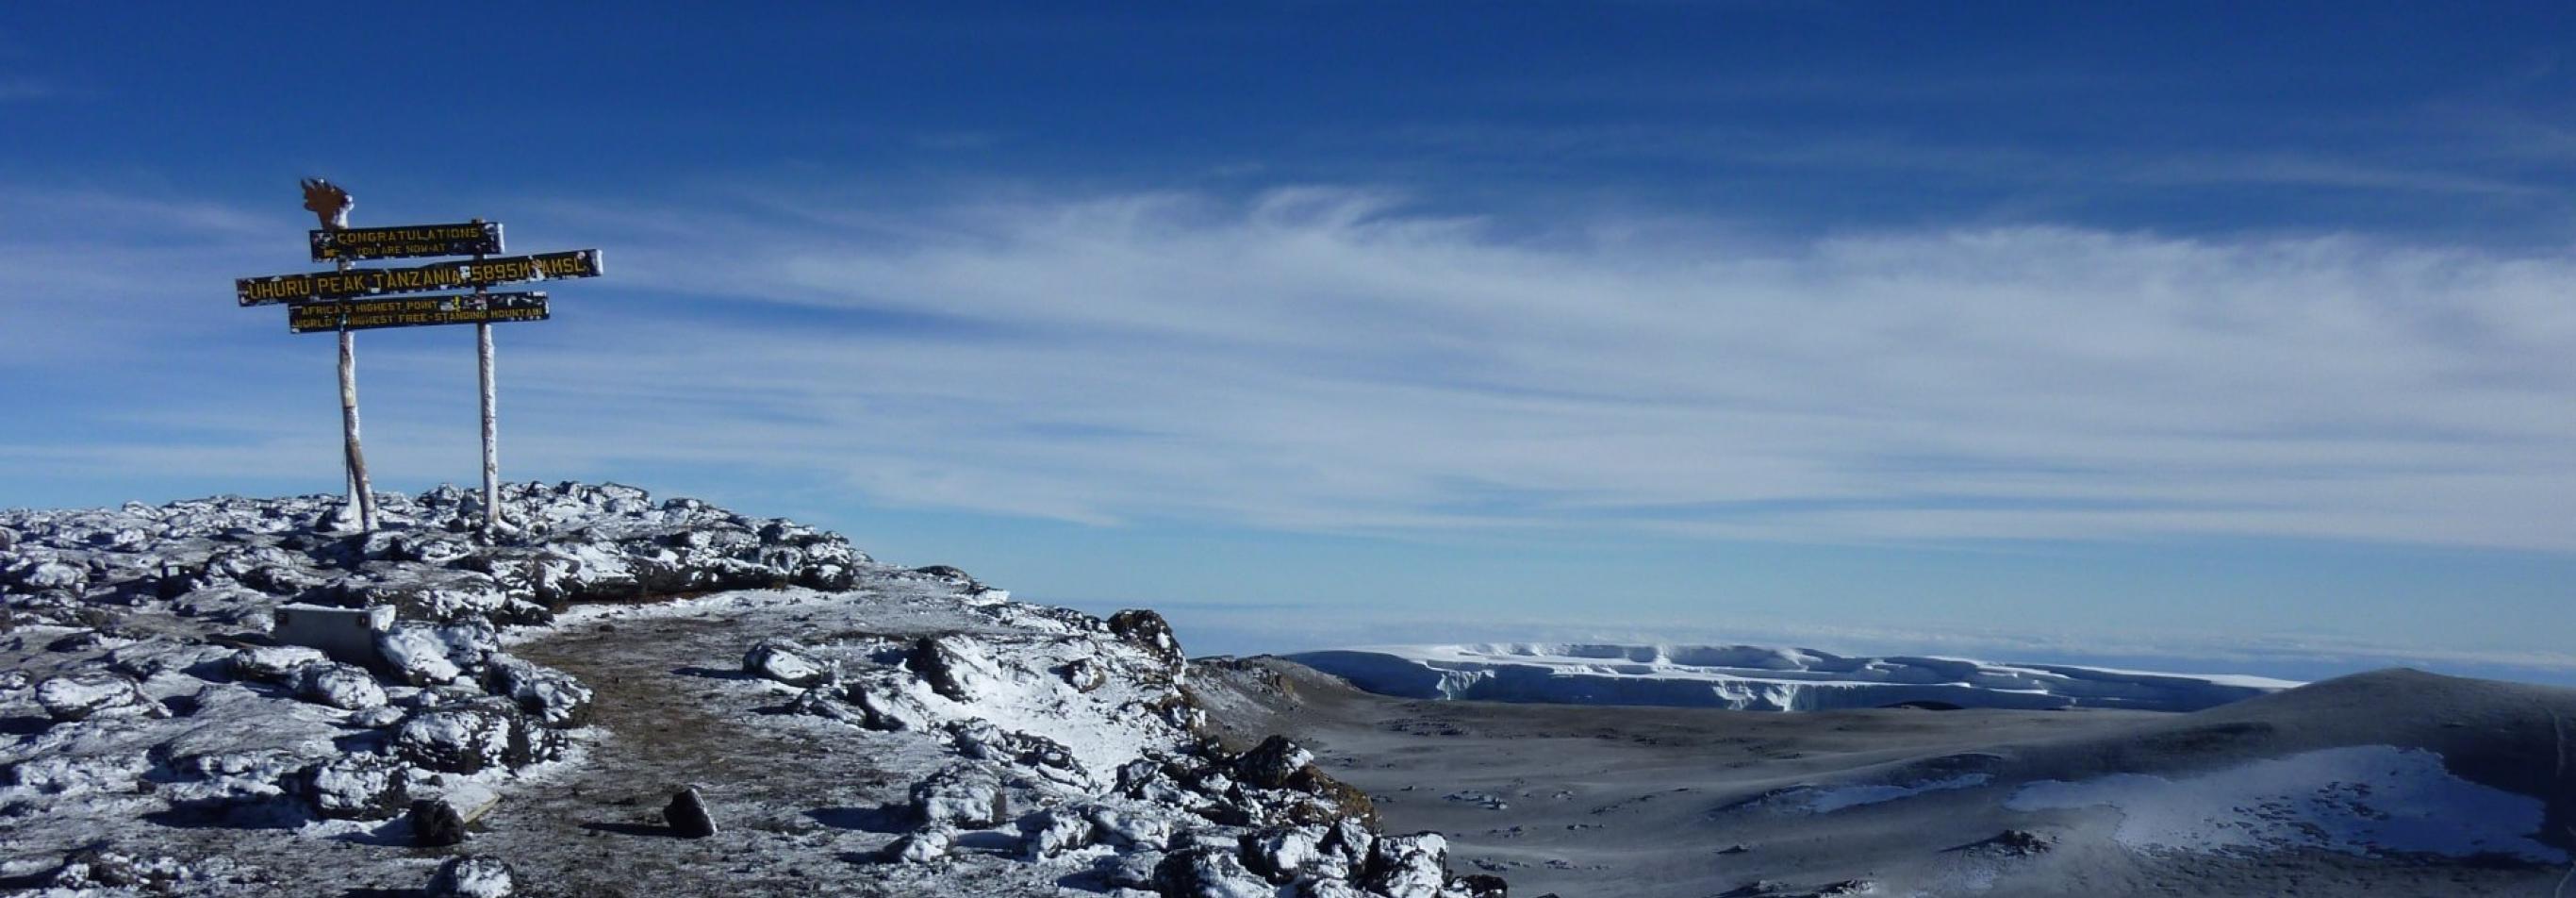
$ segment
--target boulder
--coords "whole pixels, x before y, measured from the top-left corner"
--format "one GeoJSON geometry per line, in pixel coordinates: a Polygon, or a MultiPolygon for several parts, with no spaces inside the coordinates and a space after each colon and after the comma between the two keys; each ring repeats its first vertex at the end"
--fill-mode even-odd
{"type": "Polygon", "coordinates": [[[522,711],[551,726],[574,726],[585,719],[595,692],[569,674],[506,655],[492,655],[483,679],[488,692],[511,699],[522,711]]]}
{"type": "Polygon", "coordinates": [[[1105,806],[1090,808],[1087,816],[1091,823],[1094,841],[1129,850],[1160,850],[1170,845],[1173,829],[1172,819],[1154,814],[1120,810],[1105,806]]]}
{"type": "Polygon", "coordinates": [[[998,676],[990,659],[984,655],[982,647],[972,640],[953,636],[926,637],[918,641],[907,655],[904,664],[936,693],[953,701],[971,702],[980,694],[989,691],[990,685],[998,676]]]}
{"type": "Polygon", "coordinates": [[[1062,743],[1035,734],[1002,730],[985,719],[950,722],[945,728],[959,754],[965,758],[1014,764],[1030,768],[1046,779],[1072,786],[1087,787],[1092,784],[1091,775],[1062,743]]]}
{"type": "Polygon", "coordinates": [[[1445,838],[1438,833],[1427,832],[1410,835],[1382,837],[1377,839],[1362,882],[1364,889],[1394,898],[1438,898],[1449,879],[1447,864],[1448,847],[1445,838]]]}
{"type": "Polygon", "coordinates": [[[898,683],[892,682],[887,678],[860,678],[846,683],[840,691],[842,698],[857,709],[866,728],[885,731],[929,730],[935,717],[922,701],[898,683]]]}
{"type": "Polygon", "coordinates": [[[89,573],[85,567],[54,559],[37,559],[22,563],[6,572],[6,580],[25,592],[49,591],[80,592],[88,585],[89,573]]]}
{"type": "Polygon", "coordinates": [[[441,865],[424,891],[427,898],[508,898],[515,893],[513,877],[508,865],[496,858],[468,856],[450,859],[441,865]]]}
{"type": "MultiPolygon", "coordinates": [[[[1274,883],[1288,883],[1303,871],[1330,857],[1322,848],[1324,832],[1321,827],[1277,826],[1246,834],[1241,838],[1241,855],[1248,869],[1274,883]]],[[[1334,871],[1337,875],[1347,876],[1347,868],[1334,871]]]]}
{"type": "Polygon", "coordinates": [[[282,685],[294,685],[298,671],[308,665],[327,661],[325,654],[318,649],[297,645],[247,647],[237,650],[226,660],[226,670],[233,678],[282,685]]]}
{"type": "Polygon", "coordinates": [[[990,827],[1010,818],[1002,782],[993,770],[984,765],[961,763],[951,765],[916,783],[910,793],[912,807],[917,817],[929,826],[950,825],[970,829],[990,827]]]}
{"type": "Polygon", "coordinates": [[[1315,755],[1281,735],[1271,735],[1252,750],[1235,759],[1233,766],[1235,777],[1247,784],[1266,789],[1289,788],[1292,780],[1315,760],[1315,755]]]}
{"type": "Polygon", "coordinates": [[[60,722],[79,721],[97,718],[120,718],[131,717],[164,718],[170,716],[167,709],[142,691],[139,683],[130,677],[106,671],[87,671],[49,678],[36,686],[35,700],[53,720],[60,722]]]}
{"type": "Polygon", "coordinates": [[[115,890],[128,894],[179,894],[189,883],[203,878],[183,862],[171,857],[137,856],[107,849],[88,849],[73,854],[53,876],[51,886],[89,895],[94,890],[115,890]]]}
{"type": "Polygon", "coordinates": [[[1131,609],[1117,612],[1108,619],[1107,625],[1111,633],[1120,639],[1136,646],[1161,663],[1170,677],[1179,680],[1186,667],[1187,659],[1171,627],[1161,615],[1149,609],[1131,609]]]}
{"type": "Polygon", "coordinates": [[[451,656],[452,645],[439,628],[414,623],[400,624],[375,637],[381,663],[403,682],[415,686],[427,686],[452,682],[466,672],[451,656]]]}
{"type": "Polygon", "coordinates": [[[331,661],[305,665],[299,670],[297,686],[299,697],[315,703],[350,711],[361,711],[385,706],[388,697],[371,673],[355,666],[331,661]]]}
{"type": "Polygon", "coordinates": [[[1508,882],[1500,877],[1489,874],[1471,874],[1458,879],[1455,885],[1457,890],[1464,893],[1465,898],[1509,898],[1508,882]]]}
{"type": "Polygon", "coordinates": [[[560,732],[536,726],[513,706],[488,700],[435,706],[412,713],[397,727],[393,741],[396,756],[414,766],[433,771],[470,774],[497,767],[517,768],[554,759],[561,754],[563,740],[560,732]]]}
{"type": "Polygon", "coordinates": [[[1226,848],[1201,846],[1168,853],[1157,864],[1153,875],[1154,889],[1166,898],[1275,898],[1278,890],[1272,884],[1248,871],[1234,852],[1226,848]]]}
{"type": "Polygon", "coordinates": [[[1112,888],[1150,891],[1155,888],[1155,873],[1165,855],[1161,850],[1139,850],[1110,856],[1100,860],[1098,869],[1103,883],[1112,888]]]}
{"type": "Polygon", "coordinates": [[[1317,878],[1297,883],[1293,893],[1294,898],[1374,898],[1342,880],[1326,878],[1317,878]]]}
{"type": "Polygon", "coordinates": [[[744,672],[789,685],[810,687],[824,682],[829,676],[829,670],[811,657],[810,650],[792,641],[781,639],[763,639],[752,646],[743,659],[744,672]]]}
{"type": "Polygon", "coordinates": [[[479,787],[470,787],[432,798],[417,799],[412,802],[406,814],[415,846],[441,847],[462,843],[468,836],[470,827],[496,807],[499,801],[498,793],[479,787]]]}
{"type": "Polygon", "coordinates": [[[698,789],[691,785],[676,792],[663,810],[665,821],[676,834],[685,838],[705,838],[717,834],[718,828],[698,789]]]}
{"type": "Polygon", "coordinates": [[[391,757],[371,754],[352,754],[338,757],[306,769],[299,780],[299,791],[312,805],[317,816],[327,819],[347,819],[368,820],[389,818],[402,811],[409,803],[406,768],[391,757]]]}
{"type": "Polygon", "coordinates": [[[1101,664],[1090,658],[1077,658],[1063,665],[1060,672],[1065,681],[1079,692],[1089,693],[1098,689],[1107,683],[1108,674],[1101,664]]]}
{"type": "Polygon", "coordinates": [[[886,847],[885,856],[888,861],[913,864],[927,864],[947,857],[953,846],[956,832],[944,827],[928,827],[903,836],[886,847]]]}
{"type": "Polygon", "coordinates": [[[1018,823],[1024,856],[1032,860],[1040,860],[1089,845],[1094,835],[1094,825],[1083,812],[1069,808],[1054,808],[1025,816],[1018,823]]]}

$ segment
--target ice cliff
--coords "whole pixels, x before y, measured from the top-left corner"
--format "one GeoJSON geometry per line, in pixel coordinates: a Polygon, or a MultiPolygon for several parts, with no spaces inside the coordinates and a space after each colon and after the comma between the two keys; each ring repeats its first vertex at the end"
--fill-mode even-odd
{"type": "Polygon", "coordinates": [[[2300,685],[2293,682],[2246,676],[2166,674],[2051,664],[2002,664],[1946,657],[1849,657],[1809,649],[1754,646],[1663,646],[1596,644],[1491,643],[1487,644],[1374,647],[1294,654],[1288,659],[1345,678],[1363,690],[1401,697],[1547,703],[1700,707],[1771,711],[1811,711],[1915,704],[1932,707],[2043,709],[2080,706],[2166,711],[2198,710],[2300,685]]]}

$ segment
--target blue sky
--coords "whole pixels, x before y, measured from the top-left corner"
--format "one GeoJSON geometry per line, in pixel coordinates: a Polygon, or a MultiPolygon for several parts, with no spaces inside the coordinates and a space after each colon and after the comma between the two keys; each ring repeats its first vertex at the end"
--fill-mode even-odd
{"type": "MultiPolygon", "coordinates": [[[[229,278],[306,269],[295,178],[325,174],[357,194],[356,225],[495,218],[518,250],[603,247],[610,277],[555,287],[555,321],[500,329],[505,472],[520,478],[616,480],[831,525],[889,561],[956,564],[1032,599],[1168,608],[1199,651],[1288,650],[1358,642],[1560,637],[1783,640],[1842,650],[2140,659],[2310,675],[2393,662],[2573,682],[2576,500],[2576,12],[2555,4],[1747,4],[777,5],[755,11],[466,3],[382,13],[341,4],[117,9],[35,2],[0,9],[0,362],[13,424],[0,433],[0,505],[53,506],[336,487],[330,341],[287,334],[281,310],[235,308],[229,278]]],[[[474,477],[471,334],[425,327],[360,338],[368,449],[386,489],[474,477]]]]}

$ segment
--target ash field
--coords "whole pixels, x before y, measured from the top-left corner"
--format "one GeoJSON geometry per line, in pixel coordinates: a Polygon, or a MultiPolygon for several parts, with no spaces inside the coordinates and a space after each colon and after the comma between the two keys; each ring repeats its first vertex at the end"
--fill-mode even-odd
{"type": "Polygon", "coordinates": [[[1850,658],[1804,649],[1507,644],[1354,650],[1286,658],[1190,658],[1160,616],[1143,609],[1102,617],[1018,602],[956,569],[880,564],[831,533],[615,485],[517,484],[503,492],[513,536],[478,538],[479,497],[453,490],[384,495],[385,528],[351,535],[333,498],[215,499],[114,509],[0,512],[0,890],[38,895],[1271,896],[2376,895],[2554,894],[2576,848],[2565,740],[2576,691],[2391,670],[2311,684],[1933,658],[1850,658]],[[279,621],[366,619],[366,638],[320,650],[279,621]]]}

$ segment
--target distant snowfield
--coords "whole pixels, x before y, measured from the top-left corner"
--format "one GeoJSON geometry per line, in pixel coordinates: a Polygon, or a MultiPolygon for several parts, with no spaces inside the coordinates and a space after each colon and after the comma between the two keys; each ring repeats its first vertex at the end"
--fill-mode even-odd
{"type": "Polygon", "coordinates": [[[1754,646],[1664,646],[1550,643],[1484,643],[1474,644],[1366,647],[1288,655],[1290,660],[1345,678],[1363,690],[1400,697],[1571,704],[1678,706],[1778,711],[1810,711],[1933,703],[1969,708],[2043,709],[2081,706],[2167,711],[2198,710],[2302,685],[2293,681],[2241,675],[2176,674],[2050,664],[2007,664],[1934,656],[1846,657],[1809,649],[1754,646]]]}
{"type": "Polygon", "coordinates": [[[2122,815],[2115,840],[2134,851],[2196,851],[2312,847],[2356,855],[2415,853],[2462,857],[2495,853],[2548,864],[2567,863],[2567,853],[2529,838],[2542,827],[2546,809],[2542,800],[2477,784],[2453,776],[2436,753],[2376,744],[2320,750],[2179,778],[2121,773],[2078,782],[2043,781],[2026,784],[2005,803],[2015,811],[2109,807],[2122,815]]]}

